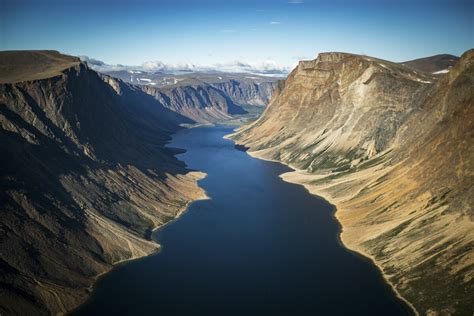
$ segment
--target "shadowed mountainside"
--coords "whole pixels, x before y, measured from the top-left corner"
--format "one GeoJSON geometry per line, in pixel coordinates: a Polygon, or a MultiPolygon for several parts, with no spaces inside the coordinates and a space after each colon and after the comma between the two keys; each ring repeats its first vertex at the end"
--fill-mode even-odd
{"type": "Polygon", "coordinates": [[[341,53],[322,53],[315,61],[301,61],[284,83],[280,84],[264,114],[252,124],[240,128],[230,138],[247,147],[251,155],[265,159],[281,161],[297,169],[281,176],[287,181],[302,184],[312,193],[325,197],[337,206],[336,216],[342,225],[341,239],[346,246],[373,259],[400,295],[411,303],[420,314],[438,315],[443,314],[469,315],[473,313],[472,294],[474,290],[474,227],[472,206],[474,202],[474,125],[474,50],[467,51],[447,74],[439,76],[419,72],[403,65],[370,57],[341,53]]]}
{"type": "Polygon", "coordinates": [[[97,276],[110,270],[113,264],[147,255],[157,250],[159,245],[149,239],[151,231],[178,216],[192,200],[206,197],[195,182],[204,175],[186,170],[185,165],[174,157],[178,150],[164,148],[171,135],[183,123],[193,123],[189,119],[166,109],[152,97],[135,87],[110,78],[102,77],[76,58],[51,51],[12,52],[0,52],[1,75],[0,94],[0,144],[3,152],[0,158],[0,211],[0,313],[5,314],[54,314],[68,312],[86,299],[97,276]]]}

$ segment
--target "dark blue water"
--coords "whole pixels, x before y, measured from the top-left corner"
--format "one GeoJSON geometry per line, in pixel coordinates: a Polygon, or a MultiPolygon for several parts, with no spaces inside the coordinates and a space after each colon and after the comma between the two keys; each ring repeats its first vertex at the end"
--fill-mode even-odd
{"type": "Polygon", "coordinates": [[[367,260],[344,249],[338,241],[339,226],[334,218],[332,206],[323,200],[311,195],[301,186],[283,182],[277,175],[290,170],[283,165],[252,158],[245,153],[235,149],[232,142],[221,138],[232,131],[227,127],[204,127],[184,130],[175,135],[172,146],[187,149],[186,153],[180,156],[191,168],[204,171],[209,175],[199,183],[212,199],[193,203],[183,216],[155,233],[154,237],[164,247],[158,254],[117,267],[99,281],[89,302],[77,311],[77,315],[402,315],[409,314],[407,307],[397,299],[374,266],[367,260]]]}

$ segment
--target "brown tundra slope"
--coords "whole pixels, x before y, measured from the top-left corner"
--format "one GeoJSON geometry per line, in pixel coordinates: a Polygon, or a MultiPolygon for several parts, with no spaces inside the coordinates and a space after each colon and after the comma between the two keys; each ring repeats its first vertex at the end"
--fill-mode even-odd
{"type": "Polygon", "coordinates": [[[179,215],[191,201],[206,196],[196,183],[202,174],[190,172],[174,156],[177,151],[165,147],[171,133],[190,120],[166,109],[153,98],[137,88],[107,77],[102,78],[77,58],[50,51],[33,51],[29,52],[0,52],[0,213],[0,314],[42,315],[64,313],[76,307],[86,299],[97,276],[108,271],[118,262],[144,256],[156,251],[160,246],[149,239],[151,231],[179,215]]]}
{"type": "Polygon", "coordinates": [[[296,170],[281,176],[286,180],[304,185],[311,193],[323,196],[337,206],[336,216],[342,225],[341,239],[347,247],[372,259],[380,267],[389,283],[421,314],[440,315],[450,314],[472,315],[474,311],[474,185],[474,49],[466,52],[447,74],[437,77],[394,63],[365,56],[341,53],[322,53],[314,61],[302,61],[275,93],[269,105],[261,117],[251,125],[242,127],[229,137],[248,147],[252,156],[284,162],[296,170]]]}

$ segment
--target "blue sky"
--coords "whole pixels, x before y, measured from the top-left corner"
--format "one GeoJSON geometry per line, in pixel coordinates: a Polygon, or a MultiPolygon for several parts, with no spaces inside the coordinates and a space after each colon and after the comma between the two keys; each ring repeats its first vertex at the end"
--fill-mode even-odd
{"type": "Polygon", "coordinates": [[[460,54],[474,45],[473,25],[474,1],[378,0],[331,1],[313,0],[252,1],[246,0],[235,1],[229,0],[216,1],[180,0],[144,1],[0,0],[0,50],[25,49],[54,49],[73,55],[86,55],[113,64],[141,65],[145,62],[158,60],[167,63],[193,63],[203,65],[241,62],[254,64],[269,61],[279,65],[291,66],[301,59],[312,59],[321,51],[342,51],[365,54],[395,61],[402,61],[442,53],[460,54]]]}

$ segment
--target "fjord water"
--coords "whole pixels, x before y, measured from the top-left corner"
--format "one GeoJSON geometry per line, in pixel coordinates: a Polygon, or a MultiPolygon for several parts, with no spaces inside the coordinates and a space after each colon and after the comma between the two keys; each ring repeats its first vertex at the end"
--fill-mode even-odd
{"type": "Polygon", "coordinates": [[[325,201],[309,194],[302,186],[282,182],[278,175],[291,170],[280,164],[252,158],[244,152],[235,149],[232,141],[222,138],[233,131],[230,127],[201,127],[179,131],[174,137],[171,146],[187,149],[186,153],[179,156],[190,168],[207,172],[207,177],[199,183],[206,191],[211,200],[195,201],[180,218],[157,231],[153,236],[163,247],[158,254],[122,265],[100,279],[90,300],[74,314],[81,315],[378,315],[410,315],[409,309],[394,294],[370,261],[345,249],[338,241],[339,226],[333,216],[334,209],[325,201]]]}

